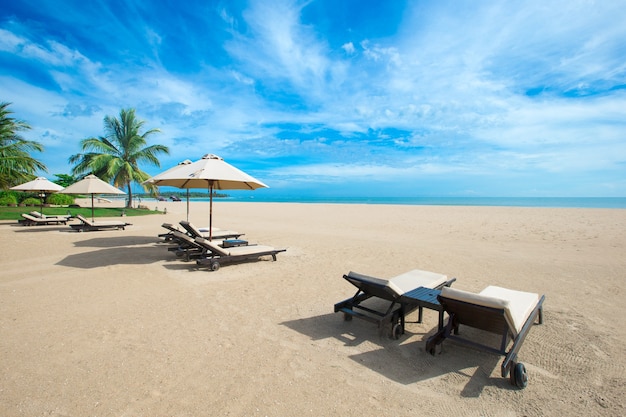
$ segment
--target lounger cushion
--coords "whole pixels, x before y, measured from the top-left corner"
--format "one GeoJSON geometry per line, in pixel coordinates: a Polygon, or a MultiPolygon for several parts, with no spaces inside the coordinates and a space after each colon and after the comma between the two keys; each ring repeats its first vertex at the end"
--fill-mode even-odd
{"type": "Polygon", "coordinates": [[[508,307],[505,311],[507,321],[515,330],[515,334],[519,333],[538,302],[540,298],[538,294],[513,290],[495,286],[488,286],[479,294],[486,296],[502,299],[508,301],[508,307]]]}
{"type": "Polygon", "coordinates": [[[448,287],[442,288],[441,296],[447,298],[453,299],[481,306],[504,310],[506,320],[512,332],[514,337],[520,332],[527,319],[539,300],[539,295],[534,293],[530,293],[493,286],[489,286],[478,294],[448,287]]]}
{"type": "Polygon", "coordinates": [[[435,288],[445,283],[448,279],[446,275],[432,272],[415,269],[392,278],[388,282],[388,286],[400,295],[401,295],[420,287],[435,288]]]}

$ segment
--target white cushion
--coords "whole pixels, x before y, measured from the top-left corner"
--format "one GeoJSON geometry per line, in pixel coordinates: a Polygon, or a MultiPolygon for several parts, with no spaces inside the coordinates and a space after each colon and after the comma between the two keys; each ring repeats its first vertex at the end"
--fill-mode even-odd
{"type": "Polygon", "coordinates": [[[515,329],[516,334],[520,332],[526,321],[537,304],[540,298],[538,294],[507,289],[495,286],[489,286],[479,293],[483,295],[501,299],[508,301],[508,307],[505,311],[505,315],[508,323],[515,329]]]}
{"type": "Polygon", "coordinates": [[[534,293],[530,293],[502,288],[494,286],[489,286],[478,294],[447,287],[443,288],[441,294],[444,297],[486,307],[500,309],[504,309],[505,318],[515,337],[520,332],[527,319],[539,300],[539,295],[534,293]]]}
{"type": "Polygon", "coordinates": [[[447,280],[447,276],[442,274],[415,269],[392,278],[388,282],[388,287],[395,291],[398,295],[402,295],[410,291],[420,287],[434,288],[444,284],[447,280]]]}

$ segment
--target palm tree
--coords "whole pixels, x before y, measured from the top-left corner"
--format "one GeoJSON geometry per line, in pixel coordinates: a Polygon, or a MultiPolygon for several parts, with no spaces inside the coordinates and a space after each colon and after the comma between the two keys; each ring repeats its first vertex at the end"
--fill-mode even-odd
{"type": "Polygon", "coordinates": [[[127,208],[132,207],[132,191],[131,186],[133,182],[141,184],[145,190],[153,188],[142,184],[150,176],[139,168],[139,163],[148,163],[156,166],[160,166],[157,154],[162,153],[169,154],[169,149],[163,145],[153,145],[147,146],[147,138],[151,135],[161,131],[157,129],[151,129],[142,134],[139,133],[145,122],[137,119],[135,115],[135,109],[121,109],[119,119],[107,115],[104,119],[104,126],[105,136],[97,138],[93,137],[84,139],[80,142],[84,153],[74,155],[69,158],[69,164],[77,164],[72,171],[73,175],[88,173],[92,173],[105,181],[112,181],[116,187],[126,187],[128,195],[127,208]]]}
{"type": "Polygon", "coordinates": [[[32,129],[26,122],[14,119],[8,115],[14,114],[7,107],[12,103],[0,103],[0,188],[5,190],[15,185],[34,179],[36,171],[47,171],[46,166],[41,162],[31,156],[31,152],[42,152],[44,148],[40,143],[34,141],[26,140],[18,134],[18,132],[32,129]]]}

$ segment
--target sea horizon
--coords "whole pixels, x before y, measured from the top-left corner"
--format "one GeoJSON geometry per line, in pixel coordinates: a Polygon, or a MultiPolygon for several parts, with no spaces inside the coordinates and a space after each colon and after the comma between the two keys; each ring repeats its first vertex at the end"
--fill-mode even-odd
{"type": "MultiPolygon", "coordinates": [[[[346,204],[399,205],[450,206],[486,206],[509,207],[582,208],[599,208],[622,209],[626,208],[626,197],[347,197],[325,196],[276,196],[262,195],[249,193],[249,195],[245,194],[230,195],[226,197],[214,197],[213,202],[291,203],[312,204],[346,204]]],[[[190,197],[190,202],[210,202],[209,196],[204,197],[190,197]]],[[[159,202],[154,198],[134,197],[137,202],[159,202]]],[[[185,198],[181,196],[182,201],[184,204],[185,198]]]]}

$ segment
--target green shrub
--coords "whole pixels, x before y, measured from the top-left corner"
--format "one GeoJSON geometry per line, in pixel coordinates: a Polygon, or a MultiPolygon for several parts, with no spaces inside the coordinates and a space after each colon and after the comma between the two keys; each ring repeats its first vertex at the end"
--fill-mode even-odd
{"type": "Polygon", "coordinates": [[[22,201],[21,204],[25,206],[40,206],[41,204],[41,200],[37,198],[29,197],[22,201]]]}
{"type": "Polygon", "coordinates": [[[46,200],[48,204],[55,205],[70,205],[74,203],[74,197],[70,195],[66,194],[56,194],[56,193],[48,196],[46,200]]]}
{"type": "Polygon", "coordinates": [[[16,206],[18,202],[16,196],[8,193],[3,193],[3,195],[0,195],[0,206],[16,206]]]}

